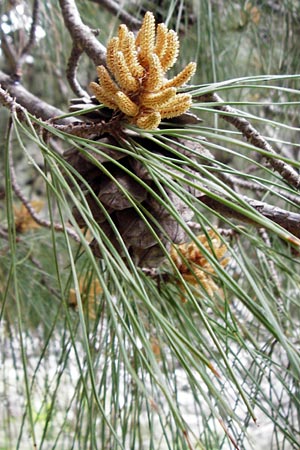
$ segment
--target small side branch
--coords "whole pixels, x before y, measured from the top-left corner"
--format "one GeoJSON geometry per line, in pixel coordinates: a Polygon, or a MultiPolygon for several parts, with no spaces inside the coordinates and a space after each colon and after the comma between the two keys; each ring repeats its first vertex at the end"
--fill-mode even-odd
{"type": "Polygon", "coordinates": [[[105,64],[106,54],[106,50],[104,46],[99,42],[95,36],[95,32],[82,22],[78,9],[74,0],[59,0],[60,5],[64,21],[67,28],[72,38],[74,43],[77,47],[82,49],[93,61],[96,65],[100,65],[105,64]]]}
{"type": "MultiPolygon", "coordinates": [[[[300,186],[300,177],[297,171],[292,167],[286,163],[276,158],[277,154],[275,150],[272,147],[250,123],[245,118],[239,117],[237,111],[233,108],[225,104],[218,106],[214,106],[215,109],[221,112],[229,113],[231,115],[220,115],[224,120],[231,124],[244,135],[249,142],[256,147],[266,151],[269,153],[274,155],[274,158],[270,157],[266,157],[268,164],[282,176],[286,181],[286,182],[298,190],[300,186]]],[[[211,93],[197,98],[199,100],[209,102],[214,102],[223,103],[223,100],[216,93],[211,93]]]]}
{"type": "Polygon", "coordinates": [[[107,123],[100,121],[102,122],[80,122],[68,125],[51,124],[55,129],[65,133],[71,134],[71,135],[88,139],[94,139],[101,136],[105,133],[108,132],[112,133],[111,123],[107,123]]]}
{"type": "MultiPolygon", "coordinates": [[[[228,238],[233,238],[238,236],[243,228],[244,227],[239,226],[234,229],[232,228],[218,228],[217,231],[220,235],[225,237],[228,238]]],[[[185,224],[194,232],[202,232],[203,230],[203,225],[193,221],[189,221],[185,224]]]]}
{"type": "MultiPolygon", "coordinates": [[[[69,118],[61,119],[56,121],[54,112],[60,113],[59,115],[63,114],[63,112],[58,110],[47,104],[50,114],[46,116],[46,120],[42,121],[41,126],[44,124],[47,125],[51,124],[54,128],[62,132],[74,135],[75,136],[92,139],[100,136],[107,132],[112,132],[112,125],[103,121],[97,122],[80,122],[80,120],[73,118],[69,118]]],[[[7,108],[18,117],[19,120],[23,122],[27,122],[26,110],[23,106],[16,102],[7,90],[2,89],[0,84],[0,104],[7,108]]],[[[44,102],[41,102],[42,105],[44,102]]],[[[45,132],[47,134],[46,129],[45,132]]]]}
{"type": "Polygon", "coordinates": [[[32,17],[32,21],[30,30],[29,37],[27,44],[25,46],[22,51],[22,57],[26,56],[30,51],[33,46],[35,45],[37,24],[39,15],[39,0],[34,0],[33,6],[32,17]]]}
{"type": "Polygon", "coordinates": [[[288,231],[296,237],[300,238],[300,214],[288,211],[272,205],[243,196],[243,199],[258,212],[265,217],[276,223],[288,231]]]}
{"type": "Polygon", "coordinates": [[[80,239],[76,232],[70,227],[65,227],[60,224],[51,222],[47,220],[43,219],[38,215],[28,199],[25,196],[22,192],[21,188],[18,183],[14,168],[13,160],[12,155],[11,149],[10,148],[9,157],[9,165],[11,177],[11,182],[13,190],[16,195],[22,203],[34,221],[39,225],[43,227],[51,229],[53,227],[55,231],[62,232],[66,231],[70,237],[74,239],[76,242],[80,242],[80,239]]]}
{"type": "Polygon", "coordinates": [[[79,97],[90,97],[86,91],[81,87],[76,77],[80,56],[82,55],[83,51],[82,49],[75,44],[74,44],[69,58],[66,71],[66,75],[70,86],[73,92],[79,97]]]}
{"type": "Polygon", "coordinates": [[[294,203],[296,205],[300,205],[300,196],[295,193],[295,195],[289,193],[283,190],[278,189],[273,186],[268,186],[260,184],[250,181],[239,178],[236,176],[230,175],[226,173],[218,172],[217,176],[224,181],[229,185],[238,193],[239,189],[243,189],[257,193],[261,192],[263,193],[267,193],[271,195],[279,196],[294,203]]]}
{"type": "Polygon", "coordinates": [[[27,56],[31,50],[34,46],[36,41],[36,35],[37,23],[39,15],[39,0],[34,0],[33,6],[32,17],[32,21],[30,29],[29,38],[27,43],[22,50],[21,53],[20,57],[17,62],[15,72],[16,79],[21,79],[22,73],[22,67],[25,61],[27,56]]]}
{"type": "MultiPolygon", "coordinates": [[[[263,216],[267,218],[292,234],[296,237],[300,239],[300,214],[281,209],[272,205],[243,196],[242,197],[243,201],[245,201],[253,208],[263,216]]],[[[245,223],[250,223],[256,227],[261,228],[262,225],[250,219],[241,213],[236,211],[232,208],[206,195],[202,195],[199,200],[206,205],[224,216],[233,218],[245,223]]]]}
{"type": "Polygon", "coordinates": [[[17,53],[12,42],[9,42],[9,41],[5,33],[0,28],[1,44],[1,48],[8,64],[9,69],[8,69],[11,74],[14,74],[16,71],[17,62],[18,58],[17,53]]]}
{"type": "Polygon", "coordinates": [[[25,61],[27,56],[34,45],[35,45],[37,24],[39,13],[39,0],[34,0],[33,6],[31,27],[30,28],[29,37],[27,42],[23,49],[16,49],[13,44],[9,42],[5,33],[1,32],[1,43],[2,49],[9,63],[10,67],[11,77],[11,81],[20,81],[22,74],[22,67],[25,61]]]}
{"type": "Polygon", "coordinates": [[[136,30],[140,28],[142,22],[133,16],[122,9],[119,3],[118,3],[113,0],[90,0],[95,3],[96,3],[105,8],[114,15],[123,23],[127,25],[131,30],[136,30]]]}
{"type": "MultiPolygon", "coordinates": [[[[0,104],[11,110],[15,110],[20,120],[24,120],[25,117],[24,110],[28,111],[31,114],[43,120],[48,120],[65,114],[64,111],[58,109],[40,99],[32,94],[19,84],[12,84],[9,76],[0,71],[0,104]]],[[[75,121],[72,117],[59,120],[58,123],[69,124],[75,121]]]]}

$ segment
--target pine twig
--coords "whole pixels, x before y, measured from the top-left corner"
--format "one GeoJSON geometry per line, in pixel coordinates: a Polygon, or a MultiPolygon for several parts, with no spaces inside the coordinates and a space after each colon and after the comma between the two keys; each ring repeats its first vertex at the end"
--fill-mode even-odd
{"type": "Polygon", "coordinates": [[[107,9],[110,12],[114,15],[123,23],[133,30],[136,30],[140,28],[142,22],[130,14],[120,7],[120,4],[116,2],[113,0],[89,0],[100,5],[107,9]]]}
{"type": "Polygon", "coordinates": [[[274,188],[274,186],[270,187],[250,181],[238,178],[239,177],[225,173],[219,172],[221,173],[216,174],[229,185],[233,187],[236,192],[238,192],[238,188],[245,189],[249,190],[253,192],[259,192],[268,193],[271,195],[278,195],[285,199],[290,201],[295,204],[300,206],[300,195],[294,195],[282,190],[274,188]]]}
{"type": "Polygon", "coordinates": [[[22,75],[22,67],[25,61],[27,56],[32,48],[34,47],[36,40],[36,33],[37,25],[39,14],[39,0],[34,0],[32,14],[32,20],[29,34],[29,38],[27,43],[22,50],[17,62],[15,72],[15,76],[17,80],[20,80],[22,75]]]}
{"type": "Polygon", "coordinates": [[[33,46],[35,45],[37,24],[39,15],[39,0],[34,0],[33,6],[32,17],[32,21],[29,34],[29,38],[27,43],[23,49],[21,55],[22,53],[22,57],[26,56],[30,51],[33,46]]]}
{"type": "Polygon", "coordinates": [[[1,37],[2,49],[6,57],[9,62],[11,68],[11,72],[10,81],[14,82],[20,80],[22,76],[22,67],[25,61],[27,56],[34,45],[36,40],[36,32],[37,24],[39,13],[39,0],[34,0],[32,14],[32,20],[30,29],[28,42],[26,44],[21,50],[16,50],[13,44],[9,42],[4,32],[1,32],[1,37]]]}
{"type": "MultiPolygon", "coordinates": [[[[74,135],[74,136],[83,137],[91,139],[101,136],[104,132],[112,132],[113,125],[109,123],[105,123],[104,121],[96,122],[82,122],[75,118],[70,118],[60,119],[54,124],[56,120],[54,112],[61,113],[58,115],[64,115],[63,111],[58,110],[50,105],[49,104],[45,104],[48,109],[49,115],[44,123],[48,125],[50,124],[59,131],[74,135]]],[[[26,110],[22,105],[16,102],[9,92],[3,89],[0,84],[0,104],[7,108],[18,117],[19,121],[25,122],[27,121],[26,110]]],[[[35,105],[39,108],[45,103],[34,97],[39,102],[39,105],[34,104],[33,111],[36,111],[35,105]]],[[[27,90],[28,100],[30,104],[33,96],[27,90]]]]}
{"type": "MultiPolygon", "coordinates": [[[[300,238],[300,214],[288,211],[261,201],[252,199],[245,196],[241,196],[241,199],[246,202],[260,214],[273,222],[279,225],[297,238],[300,238]]],[[[218,212],[226,217],[230,217],[236,219],[245,223],[249,223],[254,226],[260,228],[262,225],[246,217],[243,213],[235,211],[234,209],[206,195],[201,195],[199,198],[200,201],[212,209],[218,212]]],[[[298,239],[295,239],[295,244],[299,245],[298,239]]]]}
{"type": "Polygon", "coordinates": [[[98,122],[75,122],[71,124],[63,125],[58,124],[53,124],[54,128],[62,132],[70,134],[74,136],[81,137],[87,139],[93,139],[98,138],[102,135],[107,132],[113,134],[113,129],[111,124],[104,121],[98,122]]]}
{"type": "Polygon", "coordinates": [[[82,48],[78,47],[74,42],[68,62],[66,71],[66,75],[70,86],[72,90],[75,94],[76,95],[80,97],[90,97],[86,91],[81,87],[76,77],[77,70],[78,68],[79,60],[83,52],[82,48]]]}
{"type": "Polygon", "coordinates": [[[4,107],[8,108],[11,112],[15,112],[15,113],[20,121],[24,121],[25,119],[25,115],[24,108],[15,101],[8,91],[3,89],[0,83],[0,102],[4,107]]]}
{"type": "MultiPolygon", "coordinates": [[[[217,228],[217,232],[222,236],[229,238],[232,238],[238,235],[243,228],[243,227],[240,226],[234,229],[232,228],[217,228]]],[[[201,231],[203,230],[203,226],[200,224],[196,222],[192,221],[189,221],[185,223],[191,230],[196,231],[201,231]]]]}
{"type": "MultiPolygon", "coordinates": [[[[0,103],[11,111],[13,110],[17,113],[19,120],[26,121],[25,110],[26,110],[31,114],[43,120],[48,120],[55,117],[60,116],[65,114],[64,111],[54,107],[48,103],[35,96],[19,84],[12,84],[9,76],[0,71],[0,103]]],[[[73,118],[66,118],[61,120],[57,123],[69,124],[75,121],[73,118]]]]}
{"type": "MultiPolygon", "coordinates": [[[[16,67],[18,58],[17,53],[12,42],[9,42],[6,35],[0,27],[1,43],[1,48],[10,68],[11,74],[14,74],[16,71],[16,67]]],[[[11,82],[11,76],[10,78],[9,76],[10,80],[11,82]]]]}
{"type": "Polygon", "coordinates": [[[56,223],[52,223],[52,222],[41,218],[37,213],[23,193],[17,181],[16,173],[15,173],[13,160],[12,153],[10,145],[9,154],[9,165],[11,178],[11,182],[13,190],[15,194],[19,199],[22,203],[34,221],[41,226],[49,229],[54,228],[55,231],[62,232],[66,231],[70,237],[76,241],[76,242],[80,242],[80,239],[78,235],[74,230],[69,227],[65,227],[60,224],[56,223]]]}
{"type": "MultiPolygon", "coordinates": [[[[277,154],[273,148],[264,138],[252,125],[249,121],[244,118],[240,117],[235,109],[225,104],[223,105],[214,106],[215,109],[221,112],[229,113],[230,115],[221,114],[221,117],[226,121],[231,124],[244,135],[249,142],[256,147],[266,151],[269,153],[274,155],[274,158],[269,156],[266,159],[269,165],[281,175],[286,181],[286,182],[298,190],[300,186],[300,177],[297,171],[292,167],[286,163],[276,158],[277,154]]],[[[211,102],[224,103],[221,97],[214,93],[210,93],[196,98],[199,100],[206,102],[211,102]]]]}
{"type": "Polygon", "coordinates": [[[89,56],[96,65],[101,65],[105,64],[106,56],[106,48],[99,42],[95,36],[95,32],[89,27],[83,23],[76,5],[75,0],[59,0],[60,5],[64,21],[67,28],[72,38],[73,44],[79,47],[79,48],[83,48],[85,53],[89,56]]]}

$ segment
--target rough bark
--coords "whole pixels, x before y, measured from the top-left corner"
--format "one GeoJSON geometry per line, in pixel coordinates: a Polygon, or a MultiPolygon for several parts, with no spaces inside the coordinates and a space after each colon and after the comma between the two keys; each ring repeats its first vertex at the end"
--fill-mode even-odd
{"type": "MultiPolygon", "coordinates": [[[[11,78],[7,75],[4,72],[0,71],[0,86],[2,90],[7,91],[10,96],[15,99],[17,103],[23,107],[30,113],[43,120],[46,120],[65,114],[65,112],[53,106],[37,97],[31,93],[19,83],[12,83],[11,78]]],[[[65,119],[59,122],[62,123],[69,123],[73,121],[73,119],[65,119]]],[[[4,103],[3,96],[0,100],[0,104],[1,103],[6,106],[10,106],[4,103]]]]}
{"type": "Polygon", "coordinates": [[[93,30],[82,22],[81,18],[74,0],[61,0],[59,1],[64,21],[66,26],[71,36],[74,43],[86,53],[89,57],[96,65],[100,65],[105,64],[106,54],[106,50],[104,46],[98,41],[93,30]]]}

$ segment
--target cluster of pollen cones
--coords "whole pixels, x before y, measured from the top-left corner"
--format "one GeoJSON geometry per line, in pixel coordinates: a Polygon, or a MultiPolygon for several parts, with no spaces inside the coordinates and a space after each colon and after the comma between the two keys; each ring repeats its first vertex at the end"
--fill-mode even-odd
{"type": "Polygon", "coordinates": [[[195,72],[197,65],[193,62],[189,63],[180,73],[169,80],[165,76],[167,71],[175,64],[179,51],[179,41],[177,33],[172,30],[168,30],[165,24],[160,22],[156,28],[154,15],[150,12],[146,12],[142,25],[136,37],[128,29],[125,24],[119,25],[118,36],[109,40],[107,47],[106,67],[102,65],[97,67],[97,71],[99,79],[99,84],[94,82],[90,83],[90,88],[99,102],[114,110],[122,112],[128,121],[143,129],[154,129],[158,127],[162,119],[179,116],[190,108],[192,101],[190,94],[177,93],[177,88],[188,82],[195,72]]]}

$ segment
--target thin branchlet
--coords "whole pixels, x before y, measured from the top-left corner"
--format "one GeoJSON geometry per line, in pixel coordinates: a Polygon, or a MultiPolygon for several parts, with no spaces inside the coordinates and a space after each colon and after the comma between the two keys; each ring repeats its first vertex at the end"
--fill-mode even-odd
{"type": "Polygon", "coordinates": [[[9,168],[12,188],[15,194],[19,199],[26,210],[33,220],[37,224],[42,227],[48,228],[52,228],[56,231],[61,232],[65,232],[73,239],[77,242],[80,242],[80,239],[78,235],[75,230],[69,227],[62,225],[58,223],[52,223],[52,222],[42,218],[37,214],[36,210],[30,201],[26,197],[23,192],[17,180],[17,177],[15,172],[13,159],[12,155],[11,144],[9,147],[9,168]]]}
{"type": "MultiPolygon", "coordinates": [[[[214,106],[215,109],[221,112],[221,117],[227,122],[233,125],[236,129],[240,131],[251,144],[256,147],[266,151],[273,156],[265,156],[267,163],[283,177],[286,182],[298,190],[300,186],[300,175],[294,168],[285,162],[277,158],[277,154],[271,145],[253,126],[247,119],[238,116],[238,113],[235,109],[228,105],[222,105],[214,106]],[[222,114],[223,112],[227,114],[222,114]]],[[[196,98],[201,101],[224,103],[221,97],[214,93],[210,93],[196,98]]]]}

